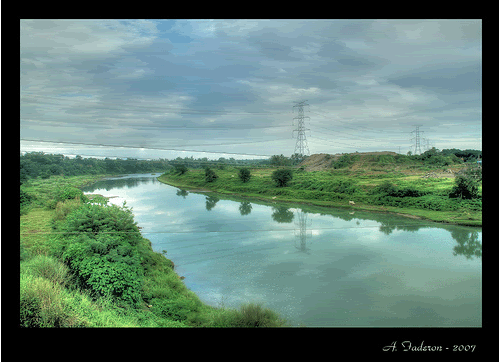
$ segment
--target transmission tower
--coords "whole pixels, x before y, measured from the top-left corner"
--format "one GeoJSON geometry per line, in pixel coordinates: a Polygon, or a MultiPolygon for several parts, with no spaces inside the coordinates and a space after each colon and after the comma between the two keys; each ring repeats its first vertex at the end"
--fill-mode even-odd
{"type": "Polygon", "coordinates": [[[415,137],[411,138],[411,140],[415,139],[415,145],[414,154],[420,154],[422,153],[421,150],[420,139],[421,141],[420,133],[424,133],[424,131],[419,132],[419,127],[422,125],[415,125],[416,129],[410,133],[414,133],[415,131],[415,137]],[[419,150],[419,153],[418,152],[419,150]]]}
{"type": "Polygon", "coordinates": [[[295,131],[297,134],[297,139],[294,151],[295,154],[299,154],[300,156],[309,155],[310,153],[307,142],[306,138],[305,131],[310,129],[306,129],[304,123],[304,119],[310,117],[304,116],[303,106],[307,105],[306,100],[299,102],[293,102],[296,103],[293,107],[298,107],[298,116],[293,118],[293,119],[298,121],[297,129],[293,130],[293,136],[295,131]]]}

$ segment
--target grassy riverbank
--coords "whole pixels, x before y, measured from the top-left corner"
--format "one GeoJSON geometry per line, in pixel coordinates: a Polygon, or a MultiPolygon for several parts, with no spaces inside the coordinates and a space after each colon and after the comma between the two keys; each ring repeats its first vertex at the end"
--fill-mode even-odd
{"type": "Polygon", "coordinates": [[[150,241],[142,237],[131,210],[125,206],[109,205],[105,198],[94,198],[91,204],[77,187],[93,182],[102,176],[82,176],[72,177],[55,176],[45,179],[29,179],[21,187],[23,203],[21,207],[20,232],[20,326],[25,327],[259,327],[285,326],[285,322],[275,312],[253,304],[243,305],[239,310],[213,307],[205,304],[185,286],[180,276],[175,272],[173,262],[160,253],[153,251],[150,241]]]}
{"type": "MultiPolygon", "coordinates": [[[[213,191],[222,194],[230,194],[265,200],[302,203],[328,207],[338,207],[380,212],[391,212],[407,216],[460,225],[482,226],[481,181],[479,188],[479,198],[468,200],[456,198],[449,198],[449,194],[454,185],[454,177],[425,177],[432,169],[420,164],[396,165],[389,166],[373,163],[361,169],[355,164],[343,169],[327,169],[316,171],[307,171],[303,168],[293,168],[293,178],[286,187],[277,187],[270,175],[278,168],[250,169],[251,177],[248,182],[243,182],[238,176],[238,168],[228,167],[214,170],[218,178],[211,182],[206,181],[204,170],[190,169],[182,175],[173,170],[160,176],[158,180],[167,184],[184,189],[213,191]],[[384,189],[392,190],[391,194],[384,189]],[[349,201],[354,201],[354,206],[349,201]]],[[[464,166],[455,166],[455,172],[464,166]]],[[[442,173],[442,167],[437,170],[442,173]]]]}

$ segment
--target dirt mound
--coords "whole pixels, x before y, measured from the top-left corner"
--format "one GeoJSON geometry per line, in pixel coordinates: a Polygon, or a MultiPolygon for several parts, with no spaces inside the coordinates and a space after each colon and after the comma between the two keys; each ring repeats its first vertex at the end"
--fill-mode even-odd
{"type": "MultiPolygon", "coordinates": [[[[299,168],[300,167],[304,166],[306,171],[318,171],[331,168],[331,163],[339,159],[343,154],[335,154],[333,155],[320,153],[322,154],[314,154],[309,157],[299,164],[299,168]]],[[[366,156],[371,155],[391,155],[395,156],[398,153],[389,151],[381,151],[379,152],[367,152],[351,153],[360,156],[360,160],[355,163],[352,167],[357,168],[365,163],[366,156]]]]}
{"type": "Polygon", "coordinates": [[[314,154],[308,157],[298,165],[300,167],[304,166],[306,171],[316,171],[326,169],[330,167],[332,161],[335,160],[341,156],[341,154],[334,155],[326,154],[314,154]]]}

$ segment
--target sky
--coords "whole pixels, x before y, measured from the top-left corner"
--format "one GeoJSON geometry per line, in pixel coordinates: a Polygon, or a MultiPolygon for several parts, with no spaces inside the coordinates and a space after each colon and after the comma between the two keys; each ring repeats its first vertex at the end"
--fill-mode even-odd
{"type": "Polygon", "coordinates": [[[482,149],[482,21],[478,20],[296,20],[273,19],[155,20],[20,20],[20,152],[39,151],[83,156],[151,158],[262,158],[277,154],[291,155],[296,151],[300,115],[298,102],[304,102],[303,121],[304,135],[310,154],[390,151],[405,154],[409,151],[419,153],[415,148],[418,135],[422,152],[431,147],[438,148],[482,149]]]}

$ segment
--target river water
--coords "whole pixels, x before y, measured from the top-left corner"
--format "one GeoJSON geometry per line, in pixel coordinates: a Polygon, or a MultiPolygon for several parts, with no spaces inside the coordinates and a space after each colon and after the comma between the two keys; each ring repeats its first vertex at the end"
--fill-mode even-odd
{"type": "Polygon", "coordinates": [[[150,240],[155,251],[167,250],[167,257],[174,262],[176,272],[185,278],[183,283],[209,305],[238,308],[242,303],[255,302],[278,312],[294,326],[321,327],[372,327],[451,326],[478,327],[482,326],[482,228],[446,225],[386,214],[268,203],[240,198],[228,199],[212,193],[193,193],[158,182],[155,174],[134,174],[102,180],[82,190],[86,193],[95,193],[112,197],[109,202],[131,207],[144,237],[150,240]]]}

